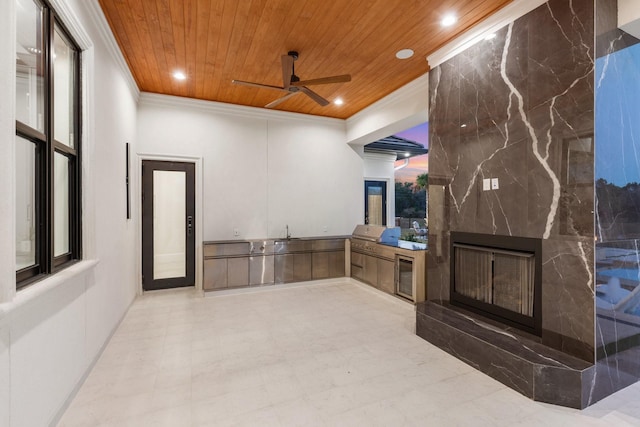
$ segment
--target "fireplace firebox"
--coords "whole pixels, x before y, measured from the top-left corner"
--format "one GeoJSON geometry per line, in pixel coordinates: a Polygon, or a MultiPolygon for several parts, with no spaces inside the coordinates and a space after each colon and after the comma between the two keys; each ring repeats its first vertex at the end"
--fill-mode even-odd
{"type": "Polygon", "coordinates": [[[541,239],[458,232],[451,232],[451,269],[450,300],[452,305],[458,306],[500,322],[540,336],[541,328],[541,239]]]}

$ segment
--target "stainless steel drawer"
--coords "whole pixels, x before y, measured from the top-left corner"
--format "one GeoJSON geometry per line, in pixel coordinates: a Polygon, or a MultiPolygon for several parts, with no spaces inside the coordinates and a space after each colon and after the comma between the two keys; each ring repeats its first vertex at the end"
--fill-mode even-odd
{"type": "Polygon", "coordinates": [[[245,255],[250,255],[250,242],[238,242],[236,243],[227,243],[205,244],[203,249],[204,257],[217,257],[222,256],[245,255]]]}
{"type": "Polygon", "coordinates": [[[316,240],[312,241],[312,251],[323,251],[344,250],[345,244],[345,239],[322,239],[320,240],[316,240]]]}

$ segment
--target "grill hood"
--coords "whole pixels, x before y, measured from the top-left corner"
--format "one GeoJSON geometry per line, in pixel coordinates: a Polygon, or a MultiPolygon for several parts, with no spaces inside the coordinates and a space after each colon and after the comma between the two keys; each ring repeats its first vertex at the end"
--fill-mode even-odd
{"type": "Polygon", "coordinates": [[[369,225],[364,224],[362,225],[357,225],[352,234],[352,238],[360,239],[378,243],[392,244],[393,245],[397,244],[399,239],[401,230],[399,227],[391,228],[383,227],[385,226],[369,225]]]}

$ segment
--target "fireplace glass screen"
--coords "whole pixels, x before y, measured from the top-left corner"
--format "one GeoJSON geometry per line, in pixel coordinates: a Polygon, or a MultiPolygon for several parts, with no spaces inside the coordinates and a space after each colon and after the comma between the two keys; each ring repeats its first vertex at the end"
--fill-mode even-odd
{"type": "Polygon", "coordinates": [[[454,244],[455,269],[454,291],[461,295],[483,303],[490,304],[529,317],[533,316],[534,300],[534,254],[530,253],[454,244]]]}

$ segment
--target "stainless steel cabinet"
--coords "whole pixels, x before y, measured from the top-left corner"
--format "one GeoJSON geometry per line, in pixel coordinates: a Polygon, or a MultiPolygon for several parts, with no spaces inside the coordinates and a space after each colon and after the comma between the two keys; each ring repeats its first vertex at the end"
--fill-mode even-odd
{"type": "Polygon", "coordinates": [[[345,276],[345,256],[344,251],[318,252],[314,252],[312,256],[312,276],[313,280],[341,277],[345,276]]]}
{"type": "Polygon", "coordinates": [[[204,278],[203,289],[208,290],[223,289],[228,287],[227,272],[227,259],[204,259],[204,278]]]}
{"type": "Polygon", "coordinates": [[[329,253],[329,264],[330,268],[329,270],[330,278],[345,277],[345,253],[344,249],[341,251],[335,251],[329,253]]]}
{"type": "Polygon", "coordinates": [[[227,269],[228,287],[240,287],[249,285],[249,259],[246,257],[239,258],[229,258],[228,261],[227,269]]]}
{"type": "Polygon", "coordinates": [[[274,255],[269,255],[267,256],[255,256],[249,257],[249,283],[251,286],[272,284],[274,283],[274,255]]]}
{"type": "Polygon", "coordinates": [[[296,253],[292,254],[276,254],[274,266],[275,274],[275,283],[288,283],[293,282],[308,281],[312,279],[311,253],[296,253]]]}
{"type": "Polygon", "coordinates": [[[223,289],[231,287],[249,286],[249,263],[247,258],[213,258],[204,260],[204,281],[203,288],[206,290],[212,290],[223,289]]]}
{"type": "Polygon", "coordinates": [[[322,279],[345,276],[345,239],[327,239],[258,240],[249,242],[204,242],[204,290],[211,290],[247,286],[257,286],[276,283],[284,283],[308,281],[314,279],[322,279]]]}
{"type": "Polygon", "coordinates": [[[369,253],[355,251],[352,244],[350,253],[351,263],[351,277],[373,286],[380,290],[393,295],[399,295],[415,303],[424,301],[426,292],[426,250],[412,250],[404,248],[394,247],[379,244],[373,249],[363,249],[376,252],[374,256],[369,253]]]}
{"type": "Polygon", "coordinates": [[[312,277],[314,280],[321,279],[325,279],[330,277],[329,268],[330,270],[329,261],[329,252],[321,252],[319,253],[312,253],[312,277]]]}
{"type": "Polygon", "coordinates": [[[351,252],[351,276],[359,280],[364,281],[364,276],[363,272],[364,260],[365,255],[360,253],[355,252],[351,252]]]}
{"type": "Polygon", "coordinates": [[[301,254],[294,254],[293,263],[293,281],[298,282],[304,281],[308,281],[312,279],[312,253],[303,253],[301,254]]]}
{"type": "Polygon", "coordinates": [[[274,271],[275,283],[286,283],[293,282],[294,272],[293,273],[294,254],[280,254],[275,256],[274,271]]]}
{"type": "Polygon", "coordinates": [[[377,286],[380,290],[391,294],[395,293],[395,263],[392,261],[384,259],[377,259],[377,275],[378,279],[377,286]]]}
{"type": "Polygon", "coordinates": [[[377,258],[373,256],[369,255],[364,255],[363,275],[366,282],[377,287],[378,277],[377,258]]]}

